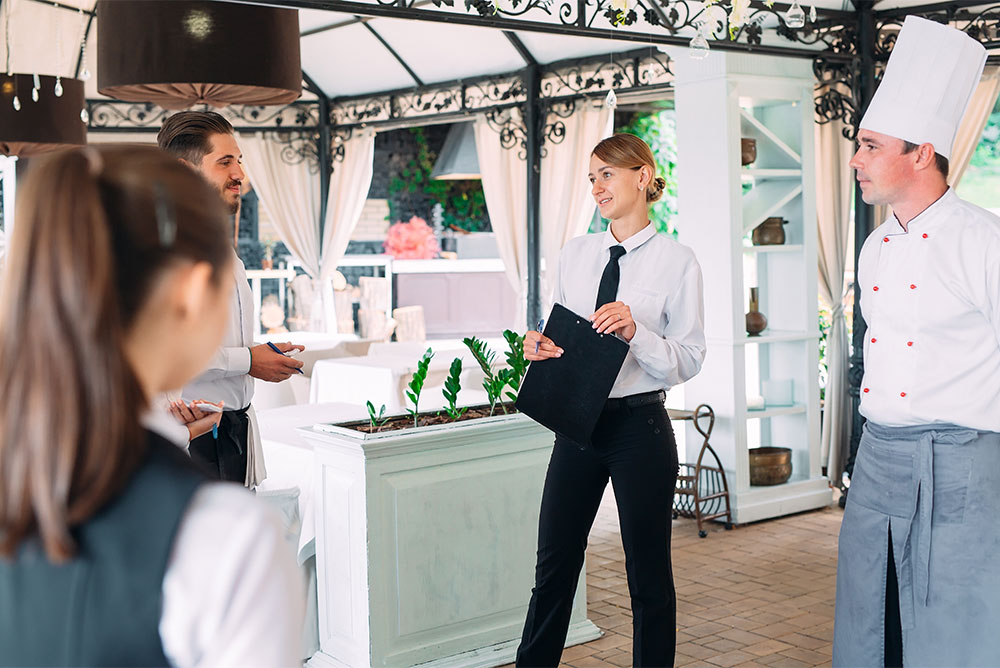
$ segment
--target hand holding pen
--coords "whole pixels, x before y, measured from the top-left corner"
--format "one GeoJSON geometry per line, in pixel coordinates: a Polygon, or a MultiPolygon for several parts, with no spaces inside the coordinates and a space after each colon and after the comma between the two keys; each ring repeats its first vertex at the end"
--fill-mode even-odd
{"type": "Polygon", "coordinates": [[[169,403],[169,412],[182,424],[188,428],[189,439],[193,439],[211,431],[214,437],[217,438],[218,428],[224,406],[224,402],[213,403],[206,400],[196,400],[189,404],[181,400],[174,400],[169,403]]]}
{"type": "Polygon", "coordinates": [[[563,349],[559,348],[552,340],[544,336],[541,332],[544,326],[544,318],[536,324],[536,330],[529,331],[525,334],[524,345],[524,354],[526,359],[533,362],[547,359],[560,357],[563,353],[563,349]]]}
{"type": "Polygon", "coordinates": [[[250,348],[251,360],[249,375],[255,378],[270,382],[279,382],[285,380],[295,373],[304,373],[301,369],[304,363],[291,357],[297,352],[304,350],[304,346],[287,343],[274,343],[268,342],[250,348]]]}

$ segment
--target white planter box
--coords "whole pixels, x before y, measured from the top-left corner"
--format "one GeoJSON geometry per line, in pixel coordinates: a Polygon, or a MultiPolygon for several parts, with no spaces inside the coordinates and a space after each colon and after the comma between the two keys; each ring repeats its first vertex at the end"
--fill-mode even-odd
{"type": "MultiPolygon", "coordinates": [[[[317,426],[304,433],[314,445],[318,467],[316,537],[320,651],[308,662],[308,666],[496,666],[511,662],[519,640],[533,582],[541,492],[553,440],[552,434],[523,415],[501,416],[371,435],[333,427],[324,432],[317,426]]],[[[586,582],[582,574],[576,594],[567,646],[598,638],[601,632],[586,617],[586,582]]]]}

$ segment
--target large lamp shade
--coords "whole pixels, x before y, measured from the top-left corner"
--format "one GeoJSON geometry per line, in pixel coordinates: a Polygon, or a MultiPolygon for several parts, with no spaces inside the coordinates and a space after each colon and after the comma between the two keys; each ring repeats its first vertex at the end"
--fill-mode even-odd
{"type": "Polygon", "coordinates": [[[474,124],[470,122],[463,122],[452,125],[432,171],[431,178],[445,180],[460,180],[481,179],[477,150],[475,141],[474,124]]]}
{"type": "Polygon", "coordinates": [[[96,7],[98,26],[98,91],[105,95],[129,102],[152,102],[169,109],[182,109],[201,102],[220,107],[231,104],[274,105],[291,103],[301,95],[302,81],[297,10],[213,1],[175,0],[98,0],[96,7]]]}
{"type": "Polygon", "coordinates": [[[86,126],[81,117],[81,112],[85,107],[84,83],[78,79],[62,78],[58,81],[62,95],[56,96],[56,77],[43,75],[38,77],[37,101],[33,100],[34,74],[14,73],[10,75],[0,74],[0,154],[26,157],[69,145],[86,145],[86,126]]]}

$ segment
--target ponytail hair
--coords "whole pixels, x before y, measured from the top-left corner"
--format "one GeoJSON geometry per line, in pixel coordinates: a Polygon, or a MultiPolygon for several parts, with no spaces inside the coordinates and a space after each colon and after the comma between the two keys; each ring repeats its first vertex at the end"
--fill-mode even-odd
{"type": "Polygon", "coordinates": [[[610,166],[629,169],[637,170],[644,166],[650,167],[651,178],[646,187],[646,203],[653,203],[660,199],[667,184],[663,177],[657,175],[657,167],[652,150],[645,141],[632,134],[626,133],[618,133],[604,139],[595,146],[592,153],[610,166]]]}
{"type": "Polygon", "coordinates": [[[25,538],[37,534],[50,560],[58,563],[72,557],[75,547],[70,528],[92,517],[123,488],[144,457],[140,417],[148,402],[125,353],[126,336],[163,270],[181,261],[209,262],[218,281],[229,260],[225,211],[218,195],[192,170],[153,147],[86,148],[39,157],[18,194],[17,217],[0,296],[0,555],[12,556],[25,538]]]}

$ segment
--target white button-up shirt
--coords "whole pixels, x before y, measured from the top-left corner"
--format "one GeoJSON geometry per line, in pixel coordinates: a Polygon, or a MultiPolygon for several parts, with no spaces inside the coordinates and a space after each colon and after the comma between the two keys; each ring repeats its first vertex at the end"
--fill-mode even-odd
{"type": "Polygon", "coordinates": [[[860,412],[871,421],[889,426],[949,423],[981,430],[1000,432],[1000,218],[963,200],[950,191],[909,222],[905,231],[894,216],[877,228],[865,242],[859,259],[858,274],[862,313],[868,325],[864,346],[865,371],[861,391],[860,412]]]}
{"type": "Polygon", "coordinates": [[[610,231],[599,234],[589,234],[570,240],[561,251],[554,299],[579,315],[587,317],[594,313],[599,283],[613,246],[622,245],[627,252],[619,259],[620,277],[617,300],[629,305],[637,330],[629,345],[629,352],[610,394],[613,398],[670,388],[691,378],[699,372],[705,355],[703,288],[700,266],[691,250],[668,237],[657,234],[651,224],[619,244],[610,231]]]}
{"type": "Polygon", "coordinates": [[[235,285],[230,304],[230,317],[222,343],[203,372],[183,389],[182,398],[189,402],[202,399],[214,402],[225,401],[225,410],[239,410],[247,407],[252,399],[254,387],[253,379],[249,374],[251,360],[249,346],[253,346],[253,297],[247,278],[244,262],[233,252],[233,269],[235,285]]]}

